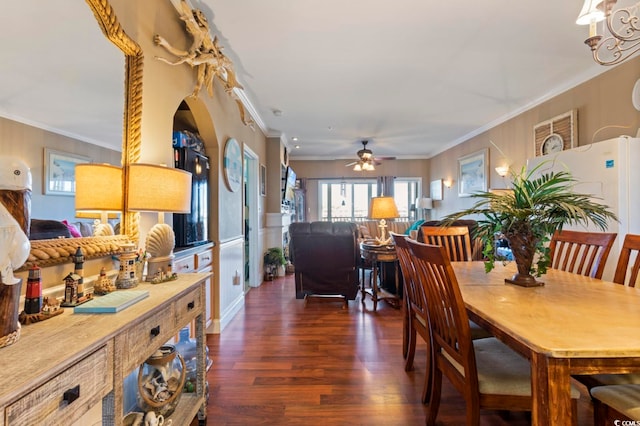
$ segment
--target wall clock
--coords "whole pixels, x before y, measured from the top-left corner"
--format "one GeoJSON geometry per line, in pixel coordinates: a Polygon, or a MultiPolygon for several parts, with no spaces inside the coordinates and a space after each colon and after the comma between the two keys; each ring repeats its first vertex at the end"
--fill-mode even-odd
{"type": "Polygon", "coordinates": [[[534,156],[546,155],[573,148],[577,145],[577,110],[572,110],[565,113],[539,123],[534,126],[533,138],[534,140],[534,156]]]}
{"type": "Polygon", "coordinates": [[[564,150],[564,142],[562,136],[555,133],[552,133],[543,140],[541,147],[541,154],[546,155],[560,152],[564,150]]]}
{"type": "Polygon", "coordinates": [[[224,151],[223,162],[224,175],[227,186],[231,192],[235,192],[239,190],[242,182],[242,155],[239,144],[233,137],[227,140],[224,151]]]}

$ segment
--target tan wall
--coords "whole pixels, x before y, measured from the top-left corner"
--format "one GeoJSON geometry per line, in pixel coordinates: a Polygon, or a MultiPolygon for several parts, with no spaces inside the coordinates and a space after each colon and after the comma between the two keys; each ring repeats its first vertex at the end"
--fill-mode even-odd
{"type": "MultiPolygon", "coordinates": [[[[143,162],[169,162],[172,156],[171,143],[173,116],[180,103],[191,95],[195,84],[195,70],[187,65],[172,66],[157,60],[155,56],[172,57],[163,49],[153,43],[154,34],[160,34],[175,46],[186,46],[191,42],[177,13],[170,1],[145,0],[134,2],[126,0],[114,0],[112,4],[126,32],[139,43],[144,53],[142,137],[143,142],[141,155],[143,162]]],[[[236,102],[224,92],[220,84],[216,82],[214,95],[210,97],[205,90],[199,92],[197,100],[191,99],[189,103],[200,103],[204,111],[196,120],[205,143],[207,153],[213,160],[211,174],[213,188],[212,199],[214,203],[210,225],[213,239],[226,240],[240,237],[243,233],[242,220],[242,191],[231,192],[225,183],[222,164],[224,145],[229,138],[235,138],[241,146],[247,145],[264,161],[265,153],[265,137],[261,131],[242,124],[236,102]]]]}
{"type": "Polygon", "coordinates": [[[71,153],[89,158],[92,162],[106,163],[119,165],[121,161],[121,152],[101,147],[71,138],[0,117],[0,139],[1,155],[17,157],[25,162],[30,168],[33,181],[31,218],[75,221],[74,198],[69,196],[51,195],[45,195],[43,190],[44,180],[44,152],[45,148],[67,153],[71,153]]]}
{"type": "Polygon", "coordinates": [[[430,179],[451,179],[455,181],[451,189],[445,188],[443,192],[444,200],[440,202],[435,202],[432,217],[436,218],[455,211],[470,207],[474,199],[469,198],[459,198],[457,194],[457,158],[484,148],[489,148],[489,188],[506,188],[510,180],[498,176],[494,168],[503,164],[508,164],[516,171],[526,165],[526,159],[534,156],[533,128],[536,124],[577,108],[578,134],[577,146],[589,144],[622,135],[635,136],[640,126],[640,112],[633,107],[631,97],[633,86],[640,76],[640,56],[606,72],[531,109],[522,114],[430,159],[431,168],[430,179]],[[496,144],[504,154],[491,145],[490,141],[496,144]],[[606,126],[627,126],[627,128],[611,127],[606,126]]]}

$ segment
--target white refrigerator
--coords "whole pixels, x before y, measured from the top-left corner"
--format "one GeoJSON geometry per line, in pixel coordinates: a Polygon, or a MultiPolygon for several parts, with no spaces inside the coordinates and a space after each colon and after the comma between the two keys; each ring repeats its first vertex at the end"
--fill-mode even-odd
{"type": "MultiPolygon", "coordinates": [[[[551,170],[555,171],[568,170],[577,180],[574,191],[593,195],[595,201],[607,205],[618,216],[619,222],[609,221],[607,232],[614,232],[618,234],[609,256],[603,276],[603,280],[612,280],[622,244],[627,233],[640,234],[640,139],[623,136],[560,152],[527,160],[528,171],[541,164],[536,174],[551,170]]],[[[564,227],[565,229],[595,231],[601,230],[591,224],[589,227],[577,226],[564,227]]]]}

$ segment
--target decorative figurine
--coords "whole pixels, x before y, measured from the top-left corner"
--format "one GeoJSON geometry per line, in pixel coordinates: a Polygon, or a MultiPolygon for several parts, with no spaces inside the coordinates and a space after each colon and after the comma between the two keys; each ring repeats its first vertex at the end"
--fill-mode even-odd
{"type": "Polygon", "coordinates": [[[81,247],[78,247],[73,257],[74,265],[74,273],[80,277],[78,281],[78,289],[77,287],[78,298],[82,298],[84,295],[84,273],[83,269],[84,261],[84,256],[81,247]]]}
{"type": "Polygon", "coordinates": [[[132,244],[124,244],[121,246],[122,252],[119,256],[120,265],[119,266],[119,272],[115,284],[118,289],[126,289],[135,287],[138,283],[138,279],[136,275],[136,262],[138,255],[135,249],[135,245],[131,243],[132,244]]]}
{"type": "Polygon", "coordinates": [[[29,269],[24,306],[24,312],[27,314],[39,314],[42,309],[42,294],[41,273],[41,269],[36,265],[29,269]]]}
{"type": "Polygon", "coordinates": [[[69,273],[64,279],[65,286],[64,299],[61,306],[75,306],[78,302],[78,283],[81,277],[77,274],[73,273],[69,273]]]}
{"type": "Polygon", "coordinates": [[[106,274],[105,268],[102,266],[99,277],[94,287],[94,293],[96,294],[103,295],[111,292],[116,290],[116,288],[112,281],[106,274]]]}

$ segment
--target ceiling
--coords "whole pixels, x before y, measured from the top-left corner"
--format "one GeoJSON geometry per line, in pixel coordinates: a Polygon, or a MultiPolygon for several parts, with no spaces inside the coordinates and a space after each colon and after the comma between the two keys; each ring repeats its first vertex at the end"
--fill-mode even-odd
{"type": "MultiPolygon", "coordinates": [[[[267,0],[191,0],[191,5],[207,14],[213,34],[218,35],[225,53],[233,62],[245,94],[257,112],[255,122],[271,136],[285,134],[291,159],[354,159],[363,139],[375,155],[402,158],[428,158],[608,69],[595,64],[584,42],[588,29],[574,25],[583,0],[493,0],[458,2],[427,0],[267,0]]],[[[101,145],[121,149],[124,58],[102,35],[87,5],[76,0],[41,1],[23,0],[4,5],[0,20],[3,59],[0,65],[0,115],[21,121],[101,145]]]]}

